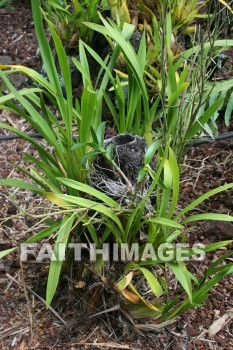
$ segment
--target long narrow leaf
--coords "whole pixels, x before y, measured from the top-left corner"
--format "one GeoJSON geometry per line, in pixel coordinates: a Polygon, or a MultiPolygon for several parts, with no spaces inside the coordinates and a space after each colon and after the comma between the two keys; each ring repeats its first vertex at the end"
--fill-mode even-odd
{"type": "Polygon", "coordinates": [[[178,219],[189,211],[192,210],[205,200],[209,198],[214,195],[231,188],[233,187],[233,183],[229,183],[229,184],[224,185],[210,191],[204,194],[197,199],[195,200],[178,213],[175,217],[174,220],[176,220],[178,219]]]}
{"type": "Polygon", "coordinates": [[[63,261],[64,256],[60,253],[59,248],[59,244],[62,243],[66,245],[68,241],[69,237],[70,230],[74,221],[75,217],[73,216],[74,217],[65,216],[62,222],[61,228],[58,232],[55,246],[53,250],[54,256],[57,258],[53,261],[51,261],[50,266],[46,291],[46,303],[47,307],[50,306],[52,300],[56,291],[59,279],[63,261]]]}

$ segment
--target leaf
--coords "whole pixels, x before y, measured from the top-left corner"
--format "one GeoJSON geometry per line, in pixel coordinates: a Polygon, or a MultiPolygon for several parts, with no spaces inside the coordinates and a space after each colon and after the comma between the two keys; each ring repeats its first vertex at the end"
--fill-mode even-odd
{"type": "Polygon", "coordinates": [[[14,187],[23,189],[27,189],[36,193],[43,194],[44,194],[44,190],[40,189],[40,188],[30,183],[25,182],[17,179],[0,179],[0,185],[10,187],[14,187]]]}
{"type": "Polygon", "coordinates": [[[167,45],[167,49],[170,50],[171,48],[172,31],[172,19],[171,12],[169,12],[166,17],[166,33],[167,45]]]}
{"type": "Polygon", "coordinates": [[[165,187],[165,189],[163,189],[161,197],[161,201],[159,200],[158,199],[159,212],[160,213],[158,213],[160,217],[166,217],[167,215],[167,209],[169,208],[169,204],[171,195],[172,177],[172,175],[168,159],[165,159],[164,164],[163,172],[164,174],[163,183],[165,187]]]}
{"type": "Polygon", "coordinates": [[[208,88],[207,92],[211,91],[211,95],[212,93],[214,94],[219,93],[225,91],[229,91],[227,90],[232,89],[233,83],[233,79],[227,79],[229,80],[225,80],[222,82],[216,82],[215,80],[214,84],[209,82],[206,83],[206,87],[208,88]]]}
{"type": "Polygon", "coordinates": [[[137,205],[132,212],[128,217],[127,224],[126,223],[125,233],[126,241],[129,242],[136,236],[140,226],[140,223],[144,214],[145,203],[143,201],[137,205]]]}
{"type": "MultiPolygon", "coordinates": [[[[228,324],[233,318],[233,309],[231,309],[222,316],[216,320],[212,323],[208,330],[208,332],[210,336],[211,337],[215,336],[218,332],[228,324]]],[[[232,12],[233,14],[233,11],[232,12]]]]}
{"type": "Polygon", "coordinates": [[[211,252],[211,251],[219,249],[228,245],[232,243],[233,243],[233,240],[229,240],[225,241],[222,241],[213,243],[208,245],[203,248],[204,251],[207,252],[211,252]]]}
{"type": "Polygon", "coordinates": [[[181,53],[176,56],[174,56],[174,60],[176,60],[175,69],[176,70],[180,69],[179,68],[185,60],[194,54],[198,53],[200,50],[204,49],[205,52],[213,48],[214,47],[224,47],[224,48],[233,46],[233,40],[225,39],[227,40],[216,40],[213,42],[208,42],[203,45],[204,46],[200,45],[195,46],[181,53]],[[177,59],[180,55],[181,57],[178,61],[177,59]]]}
{"type": "MultiPolygon", "coordinates": [[[[1,70],[0,71],[0,76],[4,81],[8,87],[12,92],[17,100],[19,101],[29,114],[29,117],[25,112],[24,116],[27,121],[44,137],[49,144],[55,147],[56,151],[60,158],[60,159],[64,159],[61,151],[61,145],[59,145],[55,136],[55,134],[53,130],[49,124],[47,122],[39,113],[29,101],[22,96],[15,88],[7,78],[1,70]]],[[[25,135],[25,133],[20,133],[23,135],[25,135]]],[[[26,137],[24,136],[22,137],[26,139],[26,137]]],[[[18,131],[17,134],[20,134],[18,131]]],[[[9,126],[8,129],[10,130],[9,126]]]]}
{"type": "Polygon", "coordinates": [[[170,209],[169,211],[168,218],[171,219],[177,207],[178,200],[179,194],[179,168],[176,157],[174,152],[170,147],[169,149],[169,163],[172,176],[172,191],[173,189],[172,201],[170,205],[170,209]]]}
{"type": "MultiPolygon", "coordinates": [[[[94,59],[98,62],[100,66],[104,68],[105,72],[105,75],[108,76],[108,79],[103,79],[103,80],[100,87],[105,93],[106,89],[108,80],[109,78],[111,80],[113,87],[115,84],[115,82],[113,76],[111,72],[111,68],[113,68],[115,64],[114,59],[112,61],[111,65],[106,65],[106,62],[102,60],[102,58],[89,46],[85,43],[83,42],[84,47],[87,49],[94,59]]],[[[115,49],[113,53],[113,59],[115,55],[116,56],[115,58],[115,62],[118,56],[119,52],[119,50],[117,49],[115,49]]]]}
{"type": "MultiPolygon", "coordinates": [[[[207,270],[205,274],[206,277],[210,277],[212,275],[217,272],[219,272],[217,266],[219,265],[227,259],[231,257],[233,254],[233,252],[228,252],[230,253],[225,254],[218,259],[213,263],[211,265],[207,270]]],[[[220,267],[225,267],[225,265],[224,265],[220,267]]],[[[232,244],[232,241],[231,242],[232,244]]]]}
{"type": "Polygon", "coordinates": [[[205,200],[218,193],[224,191],[233,187],[233,183],[229,183],[229,184],[224,185],[214,189],[204,194],[195,200],[182,210],[175,216],[174,220],[176,220],[189,211],[192,210],[205,200]]]}
{"type": "Polygon", "coordinates": [[[199,287],[194,291],[193,295],[193,299],[195,303],[199,301],[198,300],[199,298],[204,296],[205,295],[221,280],[227,275],[233,273],[233,268],[232,266],[228,266],[226,265],[224,270],[218,273],[214,276],[213,276],[206,282],[200,287],[199,287]]]}
{"type": "Polygon", "coordinates": [[[222,221],[233,222],[233,216],[225,215],[227,214],[209,213],[205,213],[203,214],[199,214],[193,215],[184,219],[182,222],[182,224],[189,222],[195,221],[206,220],[211,220],[222,221]]]}
{"type": "Polygon", "coordinates": [[[40,0],[33,0],[31,4],[32,6],[32,10],[34,23],[36,32],[37,38],[41,52],[42,57],[46,72],[49,78],[49,80],[57,94],[57,96],[61,103],[60,97],[62,96],[62,94],[61,87],[59,81],[57,72],[51,49],[48,42],[47,38],[43,29],[43,25],[42,12],[40,8],[41,3],[40,0]]]}
{"type": "Polygon", "coordinates": [[[82,94],[81,105],[81,111],[82,117],[80,127],[80,142],[82,143],[86,143],[90,141],[90,130],[91,126],[94,122],[94,118],[96,105],[96,93],[95,91],[91,91],[89,88],[85,88],[82,94]]]}
{"type": "MultiPolygon", "coordinates": [[[[65,111],[64,110],[65,114],[62,114],[63,120],[65,124],[65,128],[67,135],[67,140],[69,149],[71,147],[72,139],[72,110],[73,106],[72,97],[72,86],[70,69],[66,53],[64,48],[58,35],[55,30],[54,31],[53,24],[49,21],[48,20],[50,31],[52,35],[56,49],[56,51],[60,66],[62,75],[64,81],[64,85],[66,93],[66,100],[67,104],[66,105],[67,107],[65,111]]],[[[65,100],[61,97],[60,101],[58,101],[61,107],[61,111],[63,111],[64,104],[65,100]]]]}
{"type": "Polygon", "coordinates": [[[146,150],[144,158],[144,165],[149,164],[150,164],[155,154],[155,153],[158,149],[161,144],[161,140],[158,140],[154,142],[150,145],[149,146],[146,150]]]}
{"type": "Polygon", "coordinates": [[[138,184],[141,183],[141,182],[145,177],[148,173],[148,167],[146,166],[144,167],[143,168],[139,170],[138,175],[137,182],[138,184]]]}
{"type": "MultiPolygon", "coordinates": [[[[42,90],[38,88],[33,88],[29,89],[22,89],[18,91],[20,95],[24,95],[31,94],[35,92],[41,92],[42,90]]],[[[6,95],[0,96],[0,105],[3,104],[8,101],[14,99],[14,97],[15,97],[13,93],[9,93],[6,95]]]]}
{"type": "Polygon", "coordinates": [[[102,146],[104,145],[104,136],[105,132],[106,122],[101,122],[98,127],[96,133],[97,138],[98,142],[99,145],[102,146]]]}
{"type": "Polygon", "coordinates": [[[129,286],[133,292],[134,293],[135,293],[138,298],[151,310],[156,311],[160,311],[159,308],[158,308],[153,304],[148,301],[141,296],[133,285],[134,284],[130,283],[129,286]]]}
{"type": "Polygon", "coordinates": [[[38,233],[37,233],[25,241],[25,243],[32,243],[37,242],[52,235],[52,234],[60,228],[61,224],[61,222],[59,222],[44,229],[38,233]]]}
{"type": "Polygon", "coordinates": [[[226,109],[224,117],[226,126],[229,126],[231,117],[233,113],[233,91],[230,96],[229,97],[229,98],[226,109]]]}
{"type": "Polygon", "coordinates": [[[169,235],[166,239],[167,244],[168,243],[172,243],[176,238],[182,234],[183,233],[179,230],[175,230],[174,232],[169,235]]]}
{"type": "Polygon", "coordinates": [[[131,271],[118,282],[115,287],[116,287],[117,290],[122,291],[128,286],[131,281],[133,277],[133,271],[131,271]]]}
{"type": "Polygon", "coordinates": [[[55,256],[57,259],[53,261],[51,261],[49,270],[47,286],[46,291],[46,306],[49,307],[56,291],[60,275],[62,265],[63,261],[63,253],[61,257],[60,255],[59,246],[60,243],[67,244],[69,237],[70,230],[74,221],[75,217],[74,216],[70,217],[66,215],[62,221],[62,224],[60,229],[58,232],[55,246],[54,247],[53,252],[55,256]]]}
{"type": "Polygon", "coordinates": [[[56,176],[61,176],[62,174],[61,170],[58,167],[51,164],[46,164],[43,160],[41,161],[34,157],[29,154],[25,154],[25,159],[26,161],[30,161],[38,166],[38,168],[42,170],[45,175],[46,176],[41,175],[35,168],[31,171],[40,179],[50,188],[54,191],[62,192],[61,191],[59,187],[59,183],[56,180],[56,176]]]}
{"type": "Polygon", "coordinates": [[[188,296],[191,303],[192,303],[192,287],[191,283],[190,274],[185,265],[183,262],[179,261],[178,264],[176,264],[172,262],[167,262],[167,265],[171,268],[175,275],[178,280],[186,292],[188,296]]]}
{"type": "Polygon", "coordinates": [[[226,1],[222,0],[217,0],[220,2],[233,14],[233,10],[226,1]]]}
{"type": "Polygon", "coordinates": [[[159,298],[162,294],[163,296],[163,290],[160,284],[157,279],[152,272],[145,268],[139,267],[139,270],[142,272],[146,279],[152,291],[157,298],[159,298]]]}
{"type": "Polygon", "coordinates": [[[193,124],[191,128],[188,132],[186,136],[186,141],[191,140],[203,127],[214,114],[219,108],[221,105],[224,99],[220,98],[204,112],[202,116],[193,124]]]}
{"type": "Polygon", "coordinates": [[[123,54],[134,74],[135,79],[140,87],[144,103],[145,113],[145,118],[147,118],[149,112],[148,103],[148,98],[146,89],[143,77],[143,72],[140,66],[135,52],[130,44],[128,44],[124,38],[123,31],[125,31],[129,36],[131,36],[135,26],[125,23],[121,34],[114,26],[113,22],[110,19],[110,25],[100,14],[100,17],[104,25],[102,26],[95,24],[84,22],[88,27],[110,37],[121,47],[123,54]]]}
{"type": "Polygon", "coordinates": [[[120,207],[118,203],[108,196],[92,187],[82,183],[76,181],[71,179],[63,178],[57,178],[59,182],[60,182],[65,185],[73,188],[78,190],[78,191],[86,193],[101,200],[101,201],[105,203],[111,207],[119,208],[120,207]]]}
{"type": "Polygon", "coordinates": [[[131,302],[131,303],[136,304],[139,302],[139,298],[138,295],[137,295],[133,292],[127,289],[123,289],[125,290],[122,290],[122,294],[125,298],[131,302]]]}
{"type": "Polygon", "coordinates": [[[58,194],[53,192],[46,192],[45,194],[45,198],[49,200],[51,202],[62,208],[67,209],[69,209],[70,208],[67,203],[63,199],[59,198],[58,194]]]}
{"type": "Polygon", "coordinates": [[[13,247],[15,248],[12,248],[5,250],[1,252],[0,253],[0,259],[1,259],[5,256],[9,254],[15,250],[17,249],[17,247],[13,247]]]}
{"type": "Polygon", "coordinates": [[[172,220],[161,217],[156,217],[154,218],[150,218],[145,222],[152,222],[160,224],[166,226],[177,228],[181,229],[185,227],[181,224],[172,220]]]}
{"type": "MultiPolygon", "coordinates": [[[[10,74],[19,72],[24,74],[28,76],[34,81],[43,86],[48,91],[53,95],[55,94],[51,85],[44,77],[34,70],[28,67],[27,67],[20,65],[0,65],[0,69],[5,70],[3,69],[9,68],[11,69],[10,74]]],[[[23,90],[25,92],[21,94],[24,95],[26,95],[24,94],[35,92],[36,88],[32,88],[28,89],[23,89],[19,91],[20,95],[23,90]]],[[[5,98],[8,100],[7,96],[12,96],[10,93],[9,95],[3,96],[1,96],[1,99],[5,100],[5,98]]]]}
{"type": "Polygon", "coordinates": [[[62,204],[61,205],[61,207],[67,209],[67,202],[78,205],[80,207],[96,211],[105,215],[116,223],[121,232],[123,233],[123,228],[121,223],[119,219],[115,213],[114,210],[108,207],[107,206],[91,200],[82,198],[80,197],[73,196],[54,193],[46,193],[46,198],[50,200],[52,202],[58,205],[62,204]]]}

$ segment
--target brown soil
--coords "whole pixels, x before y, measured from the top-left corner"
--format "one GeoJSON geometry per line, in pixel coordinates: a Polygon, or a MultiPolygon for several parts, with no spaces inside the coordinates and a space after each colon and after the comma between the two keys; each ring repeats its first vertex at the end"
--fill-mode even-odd
{"type": "MultiPolygon", "coordinates": [[[[44,297],[48,266],[29,264],[20,265],[18,253],[14,253],[0,261],[0,349],[127,349],[173,349],[233,349],[233,324],[230,320],[215,336],[210,336],[208,331],[213,322],[232,310],[232,277],[227,276],[210,294],[209,299],[201,307],[187,312],[181,316],[172,324],[160,330],[140,335],[136,334],[129,322],[119,312],[110,313],[108,318],[104,316],[92,318],[82,312],[82,303],[79,292],[74,289],[68,273],[61,284],[56,298],[51,309],[46,309],[43,299],[44,297]]],[[[203,145],[192,149],[186,157],[183,169],[180,202],[181,207],[209,190],[225,183],[232,182],[233,164],[232,139],[209,145],[203,145]]],[[[3,30],[0,31],[0,63],[11,62],[25,65],[35,68],[38,64],[37,48],[30,8],[27,1],[21,1],[11,10],[0,8],[0,19],[3,30]]],[[[10,177],[23,178],[13,164],[22,165],[26,170],[30,166],[23,161],[23,152],[35,153],[32,147],[22,140],[0,142],[0,177],[10,177]]],[[[20,209],[35,209],[43,211],[45,204],[39,196],[33,196],[29,192],[13,189],[2,189],[0,196],[0,218],[17,214],[20,209]]],[[[8,220],[0,228],[0,250],[8,249],[22,242],[30,233],[30,229],[34,223],[30,217],[19,216],[8,220]]],[[[206,222],[208,223],[197,223],[197,228],[189,233],[190,242],[198,241],[206,244],[233,238],[233,225],[229,223],[206,222]]],[[[233,213],[233,191],[228,191],[212,198],[198,208],[199,212],[233,213]]],[[[0,119],[27,132],[31,131],[29,126],[20,118],[8,112],[0,112],[0,119]]],[[[202,270],[217,258],[228,251],[227,247],[212,254],[208,254],[200,266],[197,261],[192,267],[193,271],[202,270]]],[[[233,124],[229,128],[221,127],[223,132],[233,131],[233,124]]],[[[0,129],[0,135],[7,135],[7,131],[0,129]]],[[[228,262],[233,261],[229,257],[228,262]]]]}

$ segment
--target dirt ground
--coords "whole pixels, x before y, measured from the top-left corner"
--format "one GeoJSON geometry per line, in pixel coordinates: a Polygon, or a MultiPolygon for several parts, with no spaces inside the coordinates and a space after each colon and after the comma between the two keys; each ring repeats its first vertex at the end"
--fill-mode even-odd
{"type": "MultiPolygon", "coordinates": [[[[88,313],[84,313],[81,296],[71,282],[68,275],[63,279],[55,299],[50,309],[46,309],[44,301],[48,265],[20,264],[18,253],[14,253],[0,261],[0,349],[81,349],[131,349],[144,350],[218,349],[233,349],[233,323],[231,319],[214,337],[209,334],[209,327],[223,315],[232,314],[233,310],[232,286],[233,278],[228,276],[211,291],[209,299],[200,307],[184,313],[172,324],[162,329],[137,335],[134,327],[121,314],[116,311],[106,316],[89,317],[88,313]]],[[[233,138],[223,141],[192,148],[185,159],[181,180],[182,188],[179,202],[181,207],[210,189],[233,181],[233,138]]],[[[40,61],[30,9],[27,1],[17,2],[13,9],[0,8],[0,24],[5,29],[0,31],[0,63],[20,63],[36,69],[40,61]]],[[[23,160],[23,152],[35,153],[34,149],[23,140],[0,141],[0,178],[10,177],[23,178],[14,165],[22,166],[27,169],[30,165],[23,160]]],[[[0,218],[15,215],[21,210],[36,208],[39,212],[45,204],[40,197],[26,191],[3,188],[0,194],[0,218]]],[[[4,222],[0,229],[0,251],[17,245],[30,235],[33,221],[30,217],[17,216],[4,222]]],[[[232,223],[206,222],[197,224],[197,228],[189,233],[189,241],[208,244],[221,240],[233,239],[233,227],[232,223]]],[[[233,190],[213,197],[197,208],[199,212],[213,212],[233,214],[233,190]]],[[[9,112],[0,112],[0,120],[28,132],[33,130],[19,117],[9,112]]],[[[192,269],[199,272],[230,249],[229,247],[208,254],[203,262],[193,264],[192,269]]],[[[232,76],[232,55],[229,54],[229,59],[224,69],[224,76],[232,76]]],[[[233,132],[233,123],[228,127],[221,125],[221,132],[233,132]]],[[[15,85],[21,86],[24,78],[15,77],[15,85]]],[[[0,135],[8,135],[7,131],[0,128],[0,135]]],[[[103,310],[97,308],[96,313],[103,310]]],[[[233,262],[230,257],[227,262],[233,262]]]]}

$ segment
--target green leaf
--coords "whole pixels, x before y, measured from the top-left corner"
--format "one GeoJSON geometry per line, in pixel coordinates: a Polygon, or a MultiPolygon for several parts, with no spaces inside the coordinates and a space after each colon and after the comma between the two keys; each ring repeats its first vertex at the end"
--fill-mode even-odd
{"type": "Polygon", "coordinates": [[[169,163],[172,176],[172,188],[173,192],[172,199],[168,216],[169,219],[171,219],[177,207],[178,200],[179,194],[179,168],[176,157],[174,152],[170,147],[169,149],[169,163]]]}
{"type": "Polygon", "coordinates": [[[102,26],[95,24],[84,22],[88,27],[112,38],[121,48],[123,53],[126,60],[133,72],[135,78],[137,82],[140,87],[142,96],[143,97],[144,105],[145,118],[147,118],[149,113],[148,98],[146,88],[143,77],[143,72],[141,68],[137,59],[137,56],[131,45],[124,39],[123,33],[124,29],[127,35],[131,36],[135,26],[125,23],[124,24],[123,31],[121,32],[116,28],[114,27],[114,23],[109,19],[110,24],[100,15],[101,20],[105,26],[102,26]]]}
{"type": "Polygon", "coordinates": [[[233,40],[225,39],[227,40],[216,40],[213,42],[208,42],[203,45],[204,46],[200,45],[195,46],[190,49],[186,50],[174,57],[174,60],[176,60],[175,69],[176,70],[178,70],[184,61],[192,55],[197,53],[203,49],[206,52],[214,47],[222,47],[224,48],[233,46],[233,40]],[[181,56],[181,57],[178,61],[177,58],[181,56]]]}
{"type": "Polygon", "coordinates": [[[159,212],[159,216],[165,217],[167,214],[167,210],[169,206],[169,203],[171,195],[172,177],[172,175],[168,159],[165,159],[164,164],[163,173],[164,171],[164,177],[163,181],[165,188],[162,193],[161,200],[160,204],[158,201],[158,205],[160,205],[159,212]]]}
{"type": "Polygon", "coordinates": [[[57,178],[58,181],[67,186],[78,190],[78,191],[86,193],[101,200],[101,201],[105,203],[111,207],[116,208],[120,208],[119,204],[111,198],[103,193],[97,190],[92,187],[82,183],[76,181],[71,179],[61,178],[57,178]]]}
{"type": "Polygon", "coordinates": [[[123,291],[129,284],[131,281],[133,277],[133,273],[131,270],[127,275],[122,278],[117,284],[117,288],[119,291],[123,291]]]}
{"type": "Polygon", "coordinates": [[[171,268],[175,275],[178,280],[186,292],[188,296],[191,303],[192,303],[192,286],[191,282],[190,273],[183,262],[179,261],[178,264],[172,263],[174,262],[167,262],[167,265],[171,268]]]}
{"type": "Polygon", "coordinates": [[[233,240],[228,240],[226,241],[222,241],[213,243],[208,245],[203,248],[203,249],[206,253],[209,252],[219,249],[228,245],[232,243],[233,241],[233,240]]]}
{"type": "MultiPolygon", "coordinates": [[[[231,117],[232,117],[233,111],[233,92],[232,92],[228,99],[228,101],[224,117],[225,122],[226,126],[229,126],[231,117]]],[[[233,85],[233,82],[232,83],[233,85]]]]}
{"type": "Polygon", "coordinates": [[[146,221],[143,223],[148,222],[152,222],[160,224],[166,226],[177,228],[181,229],[185,227],[181,224],[172,220],[166,218],[160,217],[156,217],[154,218],[150,218],[146,221]]]}
{"type": "Polygon", "coordinates": [[[59,229],[62,223],[60,221],[59,223],[55,223],[55,224],[42,230],[38,233],[34,235],[25,241],[25,243],[32,243],[37,242],[45,238],[50,237],[53,233],[59,229]]]}
{"type": "Polygon", "coordinates": [[[0,179],[0,185],[10,187],[14,187],[18,188],[27,189],[36,193],[43,194],[44,194],[45,191],[34,185],[17,179],[0,179]]]}
{"type": "Polygon", "coordinates": [[[176,220],[178,219],[189,211],[192,210],[205,200],[209,198],[214,195],[231,188],[233,187],[233,183],[229,183],[229,184],[224,185],[210,191],[204,194],[195,200],[182,210],[175,216],[174,220],[176,220]]]}
{"type": "Polygon", "coordinates": [[[65,216],[63,220],[60,228],[57,234],[57,237],[53,252],[56,259],[57,260],[51,261],[49,270],[47,286],[46,291],[46,306],[49,307],[56,291],[61,271],[63,260],[63,254],[61,255],[59,251],[59,243],[64,243],[66,247],[69,237],[69,233],[75,218],[74,216],[70,217],[69,216],[65,216]]]}
{"type": "Polygon", "coordinates": [[[105,132],[106,122],[101,122],[97,129],[96,134],[98,142],[99,145],[102,146],[104,145],[104,138],[105,132]]]}
{"type": "Polygon", "coordinates": [[[210,278],[209,281],[205,282],[201,288],[199,287],[195,290],[193,294],[193,299],[195,303],[198,299],[199,298],[206,294],[221,280],[227,275],[232,273],[233,272],[233,268],[232,266],[228,266],[226,265],[224,270],[218,273],[210,278]]]}
{"type": "MultiPolygon", "coordinates": [[[[24,96],[25,95],[31,94],[37,92],[41,92],[42,90],[38,88],[32,88],[30,89],[22,89],[18,91],[20,95],[24,96]]],[[[3,104],[8,101],[14,99],[14,97],[15,97],[13,93],[9,93],[6,95],[0,96],[0,105],[3,104]]]]}
{"type": "Polygon", "coordinates": [[[148,173],[148,167],[146,166],[144,167],[143,168],[139,170],[137,181],[138,185],[148,173]]]}
{"type": "Polygon", "coordinates": [[[49,80],[57,94],[58,99],[61,102],[60,98],[62,95],[61,87],[59,82],[58,75],[50,46],[49,45],[43,26],[42,12],[40,8],[41,2],[40,0],[33,0],[31,4],[32,8],[33,18],[36,32],[37,38],[41,52],[42,57],[46,72],[48,76],[49,80]]]}
{"type": "Polygon", "coordinates": [[[86,143],[91,141],[90,138],[90,133],[91,135],[90,129],[93,124],[96,105],[96,92],[93,91],[88,88],[85,88],[82,94],[81,105],[81,111],[82,117],[80,125],[80,142],[82,143],[86,143]]]}
{"type": "Polygon", "coordinates": [[[145,203],[142,199],[142,202],[138,204],[134,210],[130,214],[128,218],[127,223],[125,230],[125,235],[127,243],[128,242],[132,241],[137,234],[138,231],[140,227],[140,223],[144,214],[145,207],[145,203]]]}
{"type": "Polygon", "coordinates": [[[0,253],[0,259],[1,259],[5,256],[9,254],[15,250],[17,249],[17,247],[13,247],[15,248],[12,248],[5,250],[1,252],[0,253]]]}
{"type": "MultiPolygon", "coordinates": [[[[23,66],[19,65],[1,65],[0,63],[0,69],[4,69],[11,68],[11,70],[6,72],[7,74],[8,72],[11,74],[16,73],[20,73],[24,74],[28,76],[34,81],[45,88],[50,94],[54,95],[53,87],[52,86],[44,77],[34,70],[28,67],[23,66]]],[[[36,88],[32,88],[28,89],[24,89],[17,91],[21,94],[22,90],[23,91],[25,92],[21,95],[27,95],[33,93],[31,92],[35,92],[36,88]]],[[[12,94],[0,97],[3,98],[3,102],[5,100],[4,97],[5,97],[7,101],[10,100],[6,97],[11,95],[12,94]]]]}
{"type": "MultiPolygon", "coordinates": [[[[26,118],[26,113],[24,116],[31,125],[44,137],[49,144],[55,147],[56,151],[59,156],[60,159],[63,160],[63,156],[61,150],[61,145],[59,145],[55,136],[55,134],[53,130],[34,107],[32,104],[19,93],[7,78],[1,70],[0,71],[0,76],[4,81],[10,90],[11,90],[15,97],[22,105],[26,110],[29,113],[30,117],[26,118]]],[[[21,134],[25,135],[25,133],[21,134]]],[[[26,139],[24,135],[23,137],[26,139]]],[[[14,129],[16,128],[11,128],[14,129]]]]}
{"type": "MultiPolygon", "coordinates": [[[[56,49],[57,55],[59,62],[64,83],[64,85],[66,93],[66,105],[67,107],[64,114],[62,114],[63,120],[65,124],[65,129],[67,134],[67,138],[68,146],[70,149],[72,142],[72,110],[73,106],[72,97],[72,88],[70,68],[67,57],[64,47],[63,47],[60,39],[53,27],[53,24],[49,21],[48,21],[51,34],[52,34],[54,42],[56,49]]],[[[63,111],[64,106],[65,102],[63,98],[61,97],[60,101],[61,111],[63,111]]]]}
{"type": "MultiPolygon", "coordinates": [[[[207,270],[205,273],[205,275],[207,278],[211,276],[213,274],[220,271],[215,271],[218,269],[217,266],[222,263],[227,259],[231,257],[233,254],[233,252],[228,252],[230,253],[225,254],[221,257],[218,259],[213,263],[211,265],[207,270]]],[[[226,265],[222,265],[224,266],[221,266],[221,268],[226,268],[226,265]]]]}
{"type": "Polygon", "coordinates": [[[203,214],[199,214],[193,215],[182,220],[182,224],[184,224],[188,222],[204,220],[211,220],[222,221],[233,222],[233,216],[225,215],[227,214],[209,213],[205,213],[203,214]]]}
{"type": "Polygon", "coordinates": [[[152,272],[145,268],[139,267],[139,270],[142,272],[146,279],[152,291],[157,298],[159,298],[162,294],[163,296],[163,290],[160,284],[157,279],[152,272]]]}
{"type": "Polygon", "coordinates": [[[54,160],[51,154],[50,153],[45,151],[44,148],[31,137],[26,134],[27,133],[22,132],[16,128],[10,126],[5,123],[0,122],[0,127],[4,129],[8,130],[20,136],[27,141],[33,145],[39,153],[42,159],[46,159],[49,161],[54,162],[54,160]]]}
{"type": "Polygon", "coordinates": [[[155,154],[155,153],[158,149],[161,144],[161,140],[158,140],[154,142],[150,145],[148,147],[146,150],[144,158],[144,165],[149,164],[150,164],[155,154]]]}
{"type": "Polygon", "coordinates": [[[186,141],[191,140],[203,127],[220,107],[224,99],[220,98],[203,113],[203,116],[202,116],[193,124],[191,128],[188,132],[186,136],[186,141]]]}
{"type": "Polygon", "coordinates": [[[172,243],[176,238],[182,234],[183,233],[179,230],[175,230],[174,232],[169,235],[166,239],[167,244],[168,243],[172,243]]]}
{"type": "MultiPolygon", "coordinates": [[[[87,209],[96,211],[105,215],[116,223],[121,232],[123,232],[123,228],[121,223],[119,219],[115,213],[114,210],[108,207],[107,206],[91,200],[78,197],[74,196],[58,194],[56,193],[52,193],[52,197],[50,196],[46,198],[54,202],[57,201],[64,201],[64,206],[66,202],[78,205],[79,206],[87,209]]],[[[119,211],[120,213],[120,208],[119,211]]]]}
{"type": "Polygon", "coordinates": [[[167,47],[169,51],[171,48],[172,31],[172,19],[171,12],[169,12],[166,17],[166,31],[167,47]]]}

